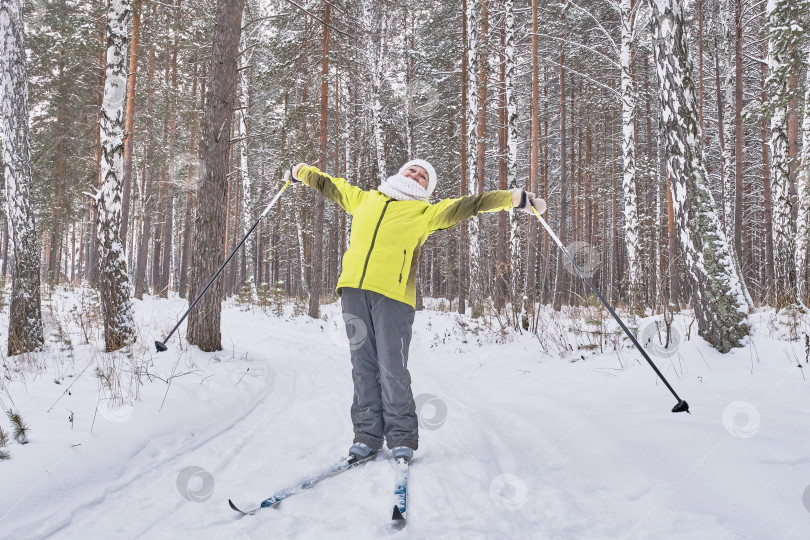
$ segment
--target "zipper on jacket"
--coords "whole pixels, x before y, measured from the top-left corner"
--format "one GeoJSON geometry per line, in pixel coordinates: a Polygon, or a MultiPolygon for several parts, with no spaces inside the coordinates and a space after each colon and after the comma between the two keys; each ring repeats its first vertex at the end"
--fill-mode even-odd
{"type": "Polygon", "coordinates": [[[406,257],[407,250],[403,250],[403,259],[400,272],[399,279],[399,283],[401,283],[402,279],[402,273],[404,269],[404,265],[406,257]]]}
{"type": "Polygon", "coordinates": [[[377,223],[372,239],[370,247],[365,261],[363,270],[359,284],[357,288],[362,288],[363,283],[370,257],[372,251],[375,243],[377,234],[382,220],[387,209],[388,205],[393,199],[389,199],[385,204],[377,223]]]}

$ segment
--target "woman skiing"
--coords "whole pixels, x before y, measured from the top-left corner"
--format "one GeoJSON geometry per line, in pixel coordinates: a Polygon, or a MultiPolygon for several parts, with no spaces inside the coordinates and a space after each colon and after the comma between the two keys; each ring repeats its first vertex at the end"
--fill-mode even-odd
{"type": "Polygon", "coordinates": [[[395,459],[410,460],[418,446],[418,425],[407,362],[415,312],[416,274],[421,248],[431,233],[452,227],[462,220],[480,213],[515,208],[531,213],[531,204],[541,213],[545,212],[546,202],[521,189],[491,191],[476,195],[444,200],[430,205],[429,198],[437,185],[435,169],[425,160],[413,160],[404,164],[397,173],[381,183],[376,190],[363,190],[340,178],[334,178],[304,163],[291,167],[285,176],[314,188],[353,216],[349,246],[342,258],[342,271],[337,284],[337,292],[341,296],[343,316],[350,345],[354,391],[351,413],[355,437],[349,452],[354,459],[368,458],[380,450],[385,440],[395,459]]]}

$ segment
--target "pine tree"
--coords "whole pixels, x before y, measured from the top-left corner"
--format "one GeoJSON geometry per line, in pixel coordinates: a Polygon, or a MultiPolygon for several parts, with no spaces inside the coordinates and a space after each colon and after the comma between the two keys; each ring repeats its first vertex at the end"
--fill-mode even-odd
{"type": "MultiPolygon", "coordinates": [[[[200,153],[202,163],[198,193],[198,210],[195,218],[193,260],[189,296],[195,298],[219,266],[224,257],[221,240],[227,225],[226,221],[228,161],[233,115],[236,99],[237,66],[244,0],[217,0],[216,22],[213,38],[213,53],[208,71],[210,84],[205,105],[203,130],[200,153]]],[[[221,306],[223,286],[222,280],[217,280],[201,300],[197,308],[190,313],[187,334],[188,341],[205,351],[221,350],[221,306]]]]}

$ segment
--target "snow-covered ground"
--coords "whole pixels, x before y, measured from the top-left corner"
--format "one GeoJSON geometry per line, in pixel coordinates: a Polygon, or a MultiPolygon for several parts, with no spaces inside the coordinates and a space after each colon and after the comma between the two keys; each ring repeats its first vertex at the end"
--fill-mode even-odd
{"type": "MultiPolygon", "coordinates": [[[[149,299],[134,304],[142,333],[129,358],[99,353],[98,329],[87,322],[79,293],[59,292],[45,310],[51,351],[24,360],[4,358],[4,386],[0,388],[1,405],[19,411],[31,427],[29,445],[9,444],[10,460],[0,462],[0,538],[241,538],[642,539],[810,539],[810,406],[806,342],[775,339],[790,333],[770,311],[753,314],[754,334],[748,345],[722,356],[697,337],[688,314],[677,315],[674,325],[684,340],[673,352],[656,349],[654,359],[677,392],[690,403],[692,415],[669,413],[676,401],[639,354],[623,342],[620,352],[582,349],[560,356],[564,340],[582,339],[569,331],[583,325],[581,318],[558,320],[544,313],[542,340],[532,335],[499,334],[466,318],[433,309],[417,313],[409,363],[420,417],[420,448],[411,465],[407,528],[397,533],[386,528],[392,511],[394,470],[388,451],[365,466],[329,480],[271,509],[243,518],[227,506],[230,498],[249,506],[339,460],[351,443],[351,372],[338,304],[323,306],[323,321],[290,315],[280,318],[229,304],[223,315],[223,352],[203,353],[172,337],[169,351],[156,356],[152,343],[166,334],[185,307],[185,301],[149,299]],[[127,376],[111,383],[138,397],[122,407],[108,404],[104,364],[123,362],[127,376]],[[57,345],[60,329],[73,345],[57,345]],[[145,384],[130,385],[136,376],[145,384]]],[[[11,424],[3,414],[0,425],[8,432],[11,424]]],[[[637,321],[642,332],[651,319],[637,321]]]]}

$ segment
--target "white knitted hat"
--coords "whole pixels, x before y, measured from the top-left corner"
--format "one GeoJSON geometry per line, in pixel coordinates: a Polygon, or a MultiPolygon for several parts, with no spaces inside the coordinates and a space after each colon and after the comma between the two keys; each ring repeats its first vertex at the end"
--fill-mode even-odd
{"type": "Polygon", "coordinates": [[[437,181],[436,173],[432,165],[427,161],[419,159],[415,159],[407,162],[398,171],[401,175],[408,167],[415,165],[423,168],[427,171],[429,179],[428,185],[426,189],[429,197],[435,189],[437,181]]]}

